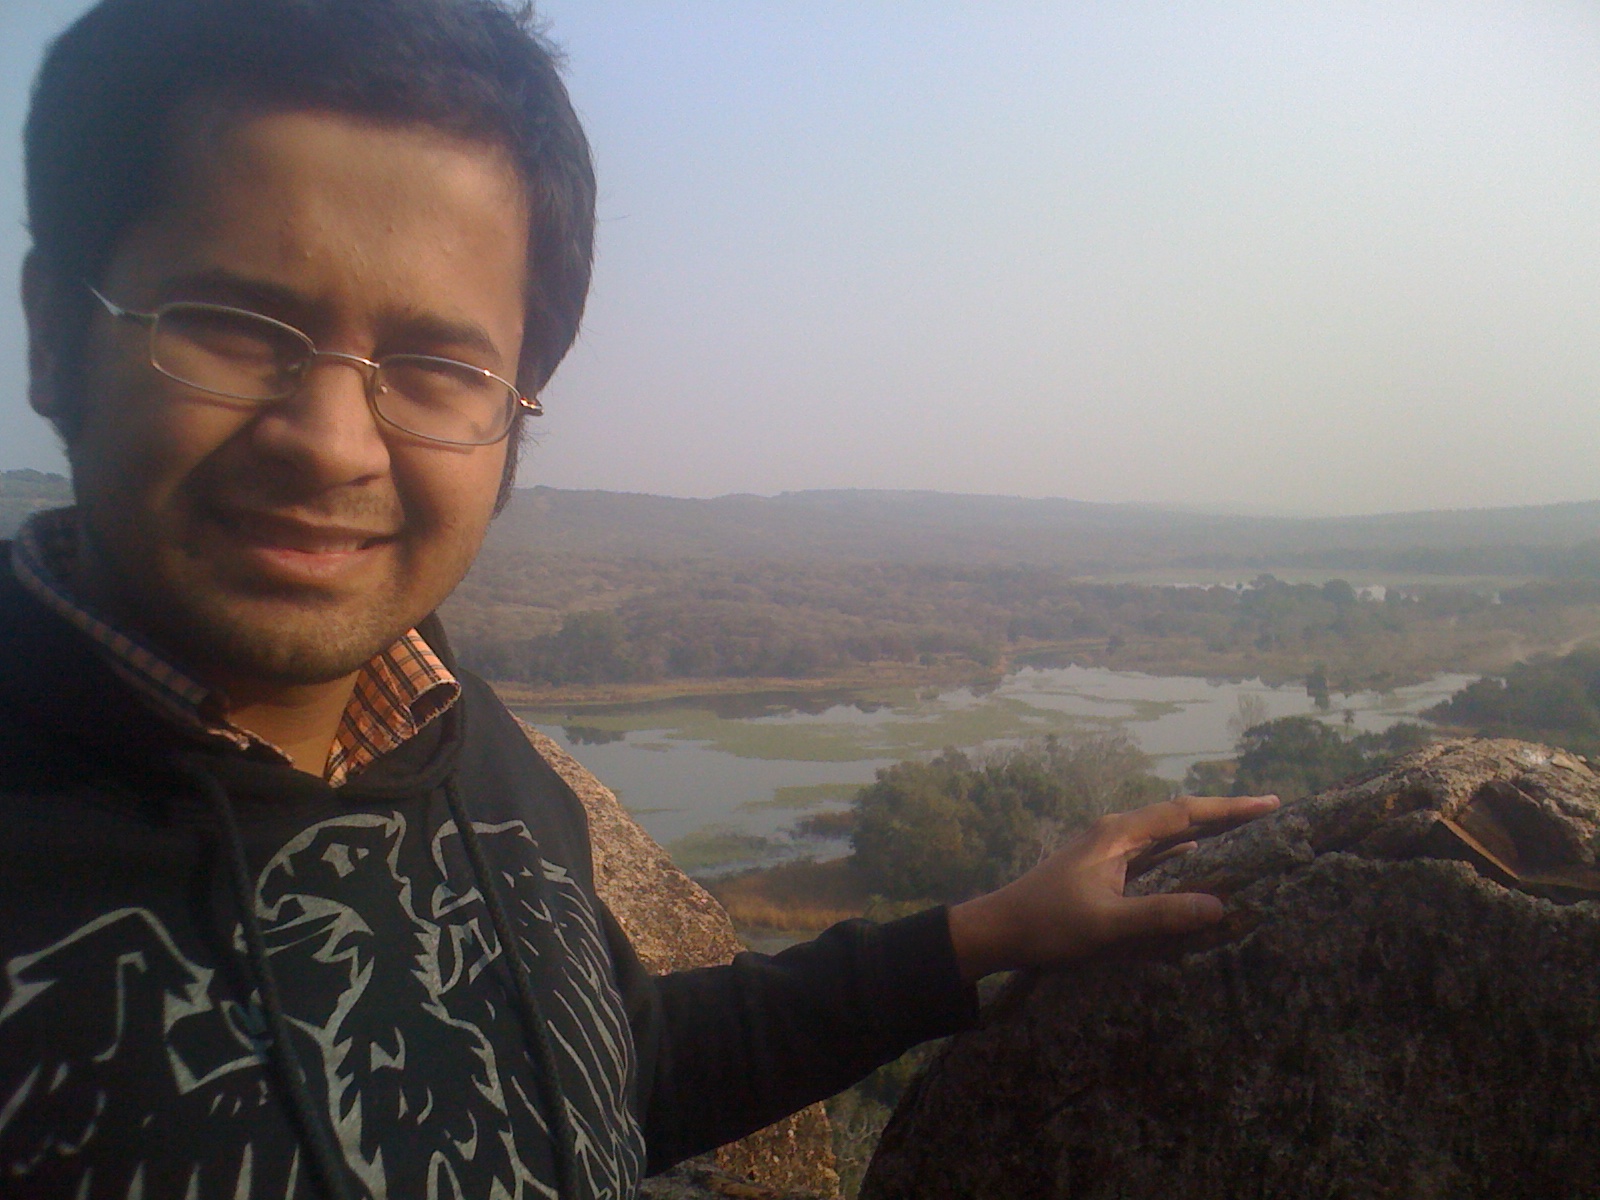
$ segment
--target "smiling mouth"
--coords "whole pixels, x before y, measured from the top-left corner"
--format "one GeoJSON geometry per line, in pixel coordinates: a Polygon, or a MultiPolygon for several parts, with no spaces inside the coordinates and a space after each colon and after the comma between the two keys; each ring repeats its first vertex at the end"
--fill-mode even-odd
{"type": "Polygon", "coordinates": [[[396,536],[394,532],[365,529],[343,525],[311,522],[281,515],[243,510],[217,512],[216,517],[223,527],[246,542],[265,550],[331,557],[353,554],[390,541],[396,536]]]}

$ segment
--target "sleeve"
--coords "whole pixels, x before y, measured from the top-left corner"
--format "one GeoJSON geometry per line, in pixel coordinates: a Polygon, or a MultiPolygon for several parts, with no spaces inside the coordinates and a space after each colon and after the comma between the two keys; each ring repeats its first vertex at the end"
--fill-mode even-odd
{"type": "Polygon", "coordinates": [[[638,1052],[636,1107],[647,1139],[648,1174],[752,1132],[848,1086],[920,1042],[964,1029],[977,1019],[977,990],[961,979],[950,940],[946,908],[936,908],[884,925],[856,919],[836,925],[815,939],[773,956],[744,953],[730,964],[653,977],[646,974],[614,919],[607,914],[608,932],[638,1052]]]}

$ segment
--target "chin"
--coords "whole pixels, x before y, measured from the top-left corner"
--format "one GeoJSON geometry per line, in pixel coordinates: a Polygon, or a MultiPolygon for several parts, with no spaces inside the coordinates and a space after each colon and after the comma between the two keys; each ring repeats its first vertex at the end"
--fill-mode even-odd
{"type": "Polygon", "coordinates": [[[388,611],[352,613],[287,608],[282,605],[262,606],[276,611],[261,612],[256,605],[185,612],[181,614],[182,630],[171,631],[184,659],[206,676],[281,686],[303,686],[329,683],[353,675],[417,623],[388,611]]]}

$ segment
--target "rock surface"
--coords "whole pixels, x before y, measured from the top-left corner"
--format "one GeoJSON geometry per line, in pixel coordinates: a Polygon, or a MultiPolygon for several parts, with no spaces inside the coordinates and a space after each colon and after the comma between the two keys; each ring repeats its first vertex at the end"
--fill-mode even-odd
{"type": "MultiPolygon", "coordinates": [[[[523,726],[534,747],[571,786],[588,813],[598,892],[624,929],[648,971],[659,973],[727,962],[744,949],[722,905],[674,864],[663,848],[625,811],[615,795],[554,741],[531,727],[523,726]]],[[[821,1105],[815,1105],[645,1186],[648,1200],[675,1200],[679,1197],[838,1197],[840,1188],[827,1116],[821,1105]]]]}
{"type": "Polygon", "coordinates": [[[1600,1196],[1600,781],[1582,760],[1544,747],[1501,740],[1444,742],[1213,840],[1131,883],[1130,891],[1209,890],[1225,898],[1230,912],[1218,931],[1016,979],[970,1034],[957,1038],[906,1097],[885,1133],[862,1188],[863,1200],[1266,1197],[1555,1198],[1600,1196]]]}
{"type": "Polygon", "coordinates": [[[694,1162],[682,1164],[646,1182],[638,1200],[823,1200],[821,1193],[772,1187],[694,1162]]]}

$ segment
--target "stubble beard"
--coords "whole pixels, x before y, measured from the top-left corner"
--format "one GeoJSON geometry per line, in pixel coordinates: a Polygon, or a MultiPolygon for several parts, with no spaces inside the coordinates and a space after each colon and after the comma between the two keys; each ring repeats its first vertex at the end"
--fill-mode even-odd
{"type": "MultiPolygon", "coordinates": [[[[91,529],[82,528],[84,563],[93,560],[100,585],[90,596],[111,615],[147,635],[181,667],[199,681],[229,689],[230,685],[285,687],[325,684],[352,676],[422,620],[448,594],[415,596],[403,584],[408,568],[403,558],[396,559],[388,577],[354,595],[330,596],[311,589],[267,589],[223,577],[201,549],[171,545],[155,548],[155,563],[123,564],[99,552],[91,529]]],[[[447,573],[452,585],[472,562],[468,553],[447,573]]]]}
{"type": "Polygon", "coordinates": [[[175,646],[185,662],[194,663],[203,675],[224,680],[246,680],[264,685],[299,686],[329,683],[353,675],[412,628],[426,613],[411,615],[394,612],[388,604],[352,612],[342,606],[278,601],[269,606],[229,603],[230,597],[213,593],[187,596],[181,620],[162,632],[164,641],[175,646]]]}

